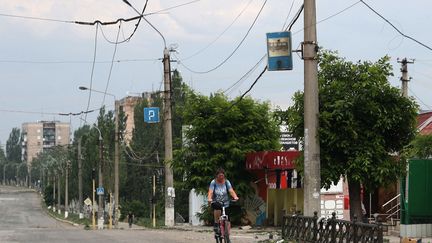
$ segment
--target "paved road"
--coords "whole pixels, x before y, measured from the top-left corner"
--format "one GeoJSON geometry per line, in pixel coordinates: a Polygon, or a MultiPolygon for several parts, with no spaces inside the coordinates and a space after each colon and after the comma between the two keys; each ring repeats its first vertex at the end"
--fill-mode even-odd
{"type": "MultiPolygon", "coordinates": [[[[84,230],[81,226],[77,227],[70,224],[61,222],[50,217],[41,209],[41,200],[39,195],[31,190],[13,187],[8,187],[0,186],[0,243],[19,242],[71,242],[75,243],[80,242],[98,242],[103,243],[110,242],[150,242],[154,243],[183,242],[204,242],[208,243],[214,241],[212,234],[208,232],[203,232],[172,230],[126,229],[122,230],[84,230]]],[[[253,234],[236,234],[231,237],[233,242],[245,243],[256,242],[253,234]]]]}

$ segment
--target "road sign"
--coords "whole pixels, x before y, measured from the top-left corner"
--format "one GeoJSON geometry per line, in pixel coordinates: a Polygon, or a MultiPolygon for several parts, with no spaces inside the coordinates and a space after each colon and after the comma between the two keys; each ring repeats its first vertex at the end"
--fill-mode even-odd
{"type": "Polygon", "coordinates": [[[104,188],[103,187],[99,187],[98,189],[97,187],[97,195],[104,195],[104,188]]]}
{"type": "Polygon", "coordinates": [[[88,206],[90,206],[92,202],[90,199],[91,198],[86,198],[88,199],[84,200],[84,204],[88,206]]]}
{"type": "Polygon", "coordinates": [[[267,33],[267,39],[268,61],[268,70],[270,71],[293,70],[292,57],[291,34],[288,30],[284,32],[279,32],[267,33]]]}
{"type": "Polygon", "coordinates": [[[144,121],[147,123],[158,123],[159,121],[159,107],[146,107],[148,108],[144,108],[144,121]]]}

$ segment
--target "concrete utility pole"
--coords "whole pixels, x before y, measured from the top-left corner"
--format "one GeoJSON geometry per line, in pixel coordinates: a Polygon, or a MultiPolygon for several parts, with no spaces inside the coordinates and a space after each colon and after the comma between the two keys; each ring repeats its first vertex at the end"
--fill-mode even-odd
{"type": "MultiPolygon", "coordinates": [[[[100,159],[98,167],[98,188],[102,188],[103,186],[102,164],[103,162],[103,143],[102,138],[100,135],[99,142],[99,157],[100,159]]],[[[99,195],[98,196],[98,228],[102,228],[103,230],[103,223],[104,219],[103,214],[104,210],[103,203],[103,196],[105,196],[101,194],[99,195]]]]}
{"type": "Polygon", "coordinates": [[[57,211],[56,210],[56,206],[55,208],[56,205],[55,203],[56,197],[56,177],[54,174],[52,179],[53,181],[53,202],[52,200],[53,208],[53,212],[57,211]]]}
{"type": "Polygon", "coordinates": [[[315,211],[320,215],[320,191],[321,187],[320,168],[320,151],[318,135],[318,120],[319,110],[318,87],[318,79],[317,54],[318,48],[316,30],[316,5],[315,0],[304,0],[304,39],[303,48],[304,70],[304,157],[304,216],[312,216],[315,211]]]}
{"type": "Polygon", "coordinates": [[[69,167],[69,163],[67,160],[66,164],[65,173],[65,216],[63,217],[68,218],[69,205],[68,204],[68,173],[69,167]]]}
{"type": "Polygon", "coordinates": [[[115,209],[115,228],[118,228],[119,210],[118,212],[119,198],[119,107],[119,101],[115,100],[115,139],[114,170],[114,174],[115,172],[114,179],[115,183],[114,188],[114,193],[115,201],[114,199],[115,206],[114,211],[115,209]]]}
{"type": "Polygon", "coordinates": [[[401,63],[401,67],[402,77],[401,76],[402,85],[401,90],[403,98],[404,97],[408,97],[408,83],[411,79],[408,75],[408,64],[411,64],[415,62],[413,60],[408,62],[407,58],[403,58],[402,60],[397,59],[398,63],[401,63]]]}
{"type": "Polygon", "coordinates": [[[57,178],[57,189],[58,191],[57,190],[58,205],[57,203],[58,207],[58,214],[61,214],[61,201],[60,194],[61,196],[60,192],[61,194],[60,188],[61,190],[60,185],[60,175],[58,175],[57,178]]]}
{"type": "Polygon", "coordinates": [[[171,117],[171,80],[170,57],[169,51],[165,46],[164,51],[164,56],[163,60],[164,70],[164,129],[165,151],[165,226],[174,226],[174,200],[175,194],[173,184],[173,172],[171,166],[171,162],[173,157],[172,150],[172,124],[171,117]]]}
{"type": "Polygon", "coordinates": [[[78,156],[77,160],[78,164],[78,191],[79,197],[78,202],[79,214],[79,218],[82,219],[83,217],[83,209],[82,205],[83,201],[83,189],[82,170],[82,164],[81,145],[82,137],[79,137],[78,140],[78,156]]]}

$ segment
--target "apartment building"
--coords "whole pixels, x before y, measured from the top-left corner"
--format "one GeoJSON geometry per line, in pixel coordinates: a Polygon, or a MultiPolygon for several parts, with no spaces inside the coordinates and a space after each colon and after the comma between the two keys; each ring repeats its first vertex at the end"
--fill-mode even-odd
{"type": "Polygon", "coordinates": [[[27,165],[30,166],[32,161],[37,155],[39,153],[54,146],[61,145],[66,145],[70,143],[70,124],[57,121],[40,121],[36,122],[22,123],[22,134],[23,138],[22,147],[22,160],[27,162],[27,165]]]}

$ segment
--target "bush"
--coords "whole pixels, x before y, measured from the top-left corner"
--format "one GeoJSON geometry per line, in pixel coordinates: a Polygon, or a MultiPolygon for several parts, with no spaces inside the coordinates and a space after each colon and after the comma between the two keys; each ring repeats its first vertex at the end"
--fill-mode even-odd
{"type": "Polygon", "coordinates": [[[53,186],[51,185],[47,185],[49,186],[46,186],[43,193],[44,193],[44,200],[46,205],[48,206],[52,206],[53,204],[53,186]]]}
{"type": "MultiPolygon", "coordinates": [[[[237,225],[241,225],[241,220],[242,218],[245,214],[240,205],[230,205],[230,207],[226,209],[226,214],[229,215],[230,220],[232,224],[237,225]]],[[[213,210],[208,205],[204,204],[201,208],[201,213],[197,213],[198,218],[203,221],[206,225],[212,225],[214,221],[213,210]]]]}
{"type": "Polygon", "coordinates": [[[121,216],[120,220],[124,220],[127,216],[129,212],[132,212],[134,214],[135,218],[149,217],[149,211],[148,206],[143,203],[143,202],[137,200],[134,200],[130,201],[125,201],[122,205],[121,212],[121,216]]]}

